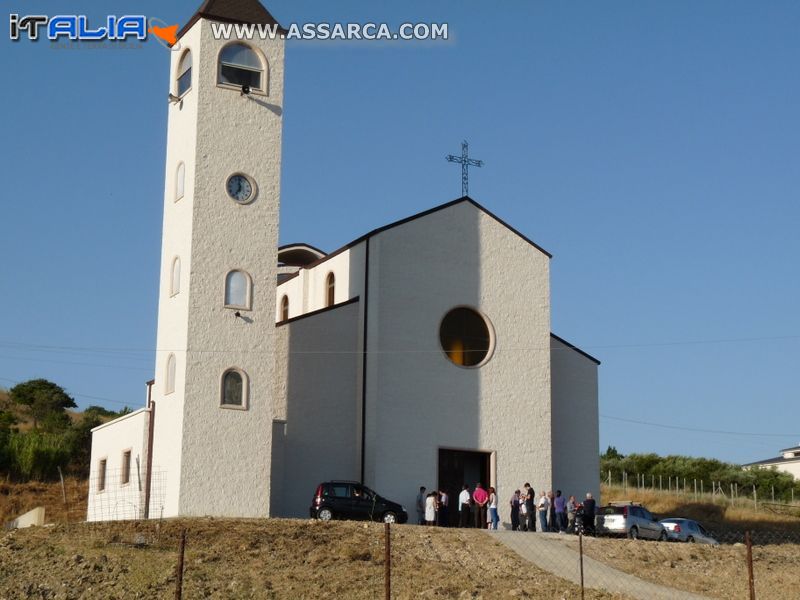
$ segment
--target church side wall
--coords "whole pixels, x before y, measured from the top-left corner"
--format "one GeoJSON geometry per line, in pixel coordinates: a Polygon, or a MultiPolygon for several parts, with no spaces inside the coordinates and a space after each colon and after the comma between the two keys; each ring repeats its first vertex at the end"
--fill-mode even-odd
{"type": "Polygon", "coordinates": [[[149,411],[145,409],[140,409],[96,428],[92,432],[92,443],[87,514],[87,521],[95,521],[137,519],[143,516],[144,489],[146,473],[146,446],[149,411]],[[129,479],[128,483],[122,484],[123,451],[131,452],[129,479]],[[100,490],[100,478],[99,467],[101,459],[106,461],[106,469],[104,490],[100,490]]]}
{"type": "Polygon", "coordinates": [[[441,448],[494,452],[492,481],[503,499],[528,480],[538,489],[551,486],[551,469],[549,257],[469,203],[461,203],[377,234],[369,242],[369,259],[367,383],[366,482],[381,494],[412,508],[419,485],[432,488],[438,485],[438,453],[441,448]],[[488,317],[494,330],[495,347],[491,359],[478,369],[453,365],[442,351],[439,335],[440,321],[451,308],[464,305],[475,308],[488,317]]]}
{"type": "Polygon", "coordinates": [[[357,405],[360,401],[359,390],[360,360],[358,332],[359,302],[354,302],[277,327],[286,341],[287,354],[279,355],[288,361],[286,391],[288,398],[285,427],[277,423],[273,430],[283,437],[274,440],[275,456],[283,455],[283,464],[272,472],[282,471],[282,481],[273,481],[274,516],[307,517],[312,496],[318,484],[331,479],[359,479],[359,464],[357,449],[357,405]]]}
{"type": "Polygon", "coordinates": [[[599,468],[598,365],[594,362],[559,340],[551,338],[552,389],[553,403],[552,419],[553,439],[553,488],[562,490],[565,495],[574,494],[579,501],[587,492],[592,492],[599,502],[599,468]]]}

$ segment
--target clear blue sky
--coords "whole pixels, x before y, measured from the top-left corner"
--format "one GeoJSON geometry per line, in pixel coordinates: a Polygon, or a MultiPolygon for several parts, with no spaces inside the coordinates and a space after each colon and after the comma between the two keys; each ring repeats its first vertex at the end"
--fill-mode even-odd
{"type": "MultiPolygon", "coordinates": [[[[800,234],[800,119],[800,5],[796,2],[488,2],[462,1],[385,3],[274,0],[265,4],[281,22],[448,22],[450,42],[400,43],[290,43],[287,49],[280,242],[303,241],[331,250],[370,229],[460,196],[459,169],[443,159],[467,137],[474,155],[487,163],[471,177],[471,195],[554,254],[552,269],[553,331],[600,358],[601,445],[614,444],[623,452],[644,451],[712,456],[742,462],[764,458],[800,441],[800,234]],[[708,434],[623,422],[607,416],[688,428],[789,435],[763,436],[708,434]]],[[[139,50],[101,49],[55,50],[48,41],[10,43],[4,24],[0,52],[2,72],[2,233],[0,237],[0,385],[42,376],[64,385],[81,405],[140,406],[153,371],[162,211],[169,58],[166,50],[151,39],[139,50]]],[[[44,2],[32,0],[5,6],[23,14],[141,14],[183,24],[201,1],[44,2]]]]}

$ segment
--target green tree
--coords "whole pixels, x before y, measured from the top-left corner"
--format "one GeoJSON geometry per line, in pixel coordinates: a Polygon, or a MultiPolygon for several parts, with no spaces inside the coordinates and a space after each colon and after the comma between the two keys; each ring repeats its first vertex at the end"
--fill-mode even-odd
{"type": "Polygon", "coordinates": [[[74,400],[59,385],[44,379],[34,379],[15,385],[9,392],[9,397],[17,404],[27,406],[34,421],[34,428],[38,429],[40,423],[45,424],[48,430],[62,430],[69,425],[69,420],[64,411],[68,408],[76,408],[74,400]]]}
{"type": "Polygon", "coordinates": [[[605,453],[601,455],[601,459],[616,460],[620,460],[625,457],[617,450],[615,446],[609,445],[605,453]]]}
{"type": "Polygon", "coordinates": [[[92,429],[102,424],[102,419],[94,412],[84,412],[82,419],[73,425],[66,434],[67,440],[67,445],[70,449],[70,457],[69,468],[71,472],[79,476],[87,476],[90,464],[91,454],[92,429]]]}

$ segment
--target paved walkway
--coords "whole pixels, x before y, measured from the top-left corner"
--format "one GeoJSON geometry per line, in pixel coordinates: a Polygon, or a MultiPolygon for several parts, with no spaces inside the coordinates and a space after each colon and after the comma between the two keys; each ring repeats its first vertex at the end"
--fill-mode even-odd
{"type": "MultiPolygon", "coordinates": [[[[580,585],[580,567],[579,554],[562,543],[559,534],[548,534],[506,531],[485,532],[501,542],[522,557],[543,569],[580,585]]],[[[589,588],[601,589],[613,593],[618,593],[642,600],[700,600],[706,597],[645,581],[584,555],[583,561],[584,585],[589,588]]]]}

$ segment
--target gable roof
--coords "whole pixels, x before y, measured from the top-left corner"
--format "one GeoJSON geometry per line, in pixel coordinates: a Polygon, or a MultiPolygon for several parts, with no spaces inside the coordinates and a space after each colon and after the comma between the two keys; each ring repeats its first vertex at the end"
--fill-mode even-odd
{"type": "Polygon", "coordinates": [[[179,40],[199,19],[204,18],[208,20],[222,22],[273,25],[280,25],[263,5],[257,0],[205,0],[192,17],[176,35],[179,40]]]}
{"type": "Polygon", "coordinates": [[[557,335],[551,332],[551,338],[555,339],[583,356],[598,365],[600,365],[601,361],[569,342],[557,335]]]}
{"type": "MultiPolygon", "coordinates": [[[[399,226],[462,203],[469,203],[513,233],[551,259],[552,255],[547,251],[477,202],[468,196],[464,196],[451,201],[372,230],[319,259],[303,267],[305,269],[310,269],[376,235],[399,226]]],[[[300,270],[285,279],[279,285],[297,276],[300,270]]]]}

